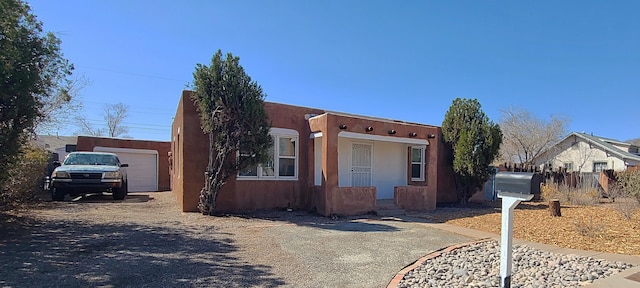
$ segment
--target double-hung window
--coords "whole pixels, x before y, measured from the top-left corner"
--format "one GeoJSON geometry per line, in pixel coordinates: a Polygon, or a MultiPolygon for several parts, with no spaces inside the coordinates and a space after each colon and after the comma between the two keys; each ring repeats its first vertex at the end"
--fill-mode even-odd
{"type": "Polygon", "coordinates": [[[573,162],[565,162],[563,163],[565,171],[573,171],[573,162]]]}
{"type": "Polygon", "coordinates": [[[593,162],[593,172],[600,172],[608,169],[608,163],[606,162],[593,162]]]}
{"type": "Polygon", "coordinates": [[[424,162],[426,146],[412,146],[411,149],[411,181],[425,181],[425,160],[424,162]]]}
{"type": "MultiPolygon", "coordinates": [[[[256,179],[267,180],[271,179],[276,180],[296,180],[298,176],[298,155],[299,151],[298,132],[292,129],[276,128],[271,128],[270,133],[273,141],[271,146],[268,151],[269,158],[266,162],[244,169],[238,172],[238,179],[256,179]]],[[[239,153],[239,157],[251,157],[251,155],[244,153],[239,153]]]]}

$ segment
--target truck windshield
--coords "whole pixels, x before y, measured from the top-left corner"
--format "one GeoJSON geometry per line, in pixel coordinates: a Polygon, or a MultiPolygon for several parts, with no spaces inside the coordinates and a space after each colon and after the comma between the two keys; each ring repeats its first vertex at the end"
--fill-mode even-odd
{"type": "Polygon", "coordinates": [[[67,158],[64,161],[63,165],[98,165],[117,166],[117,161],[116,157],[112,155],[90,154],[69,154],[67,158]]]}

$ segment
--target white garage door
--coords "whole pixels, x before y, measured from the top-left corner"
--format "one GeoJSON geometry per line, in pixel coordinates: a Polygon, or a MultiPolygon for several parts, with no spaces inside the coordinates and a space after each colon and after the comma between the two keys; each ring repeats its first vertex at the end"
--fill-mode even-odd
{"type": "Polygon", "coordinates": [[[127,169],[128,181],[128,189],[130,192],[143,191],[157,191],[158,175],[158,154],[156,150],[134,149],[123,148],[101,147],[94,147],[94,151],[99,152],[109,152],[117,154],[121,162],[129,165],[127,169]]]}

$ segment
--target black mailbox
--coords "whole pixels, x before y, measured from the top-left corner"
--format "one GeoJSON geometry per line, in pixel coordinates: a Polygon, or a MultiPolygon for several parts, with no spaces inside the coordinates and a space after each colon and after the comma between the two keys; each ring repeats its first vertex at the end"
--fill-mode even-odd
{"type": "Polygon", "coordinates": [[[498,172],[495,176],[495,191],[499,193],[507,193],[530,194],[540,194],[540,185],[542,181],[542,175],[537,173],[523,172],[498,172]]]}

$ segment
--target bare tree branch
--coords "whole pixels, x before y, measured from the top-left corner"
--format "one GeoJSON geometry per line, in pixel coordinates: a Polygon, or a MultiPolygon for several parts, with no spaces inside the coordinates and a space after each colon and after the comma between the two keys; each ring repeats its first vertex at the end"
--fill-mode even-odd
{"type": "Polygon", "coordinates": [[[502,110],[502,117],[499,123],[503,134],[503,138],[500,155],[503,162],[518,162],[524,164],[531,164],[532,160],[539,156],[558,142],[565,133],[569,120],[552,114],[548,120],[540,119],[525,109],[513,108],[502,110]]]}
{"type": "Polygon", "coordinates": [[[75,118],[76,124],[81,129],[75,134],[83,135],[96,136],[119,137],[127,138],[128,127],[124,126],[123,122],[128,116],[128,106],[122,103],[118,103],[116,104],[106,104],[103,108],[103,120],[104,118],[106,128],[95,128],[86,117],[79,116],[75,118]]]}
{"type": "Polygon", "coordinates": [[[124,136],[128,131],[128,127],[122,125],[122,123],[128,115],[128,106],[122,103],[118,103],[116,104],[109,104],[105,105],[104,110],[104,118],[106,122],[108,131],[108,137],[115,137],[124,136]]]}
{"type": "Polygon", "coordinates": [[[71,123],[71,120],[78,116],[83,107],[82,100],[81,90],[88,86],[91,82],[83,75],[81,75],[69,80],[65,88],[57,93],[43,97],[41,110],[42,116],[36,122],[35,130],[37,134],[52,134],[59,131],[63,127],[71,123]]]}
{"type": "Polygon", "coordinates": [[[86,118],[79,116],[75,117],[76,125],[80,126],[80,130],[76,133],[77,135],[98,136],[105,136],[106,132],[104,129],[95,128],[93,125],[90,124],[86,118]]]}

